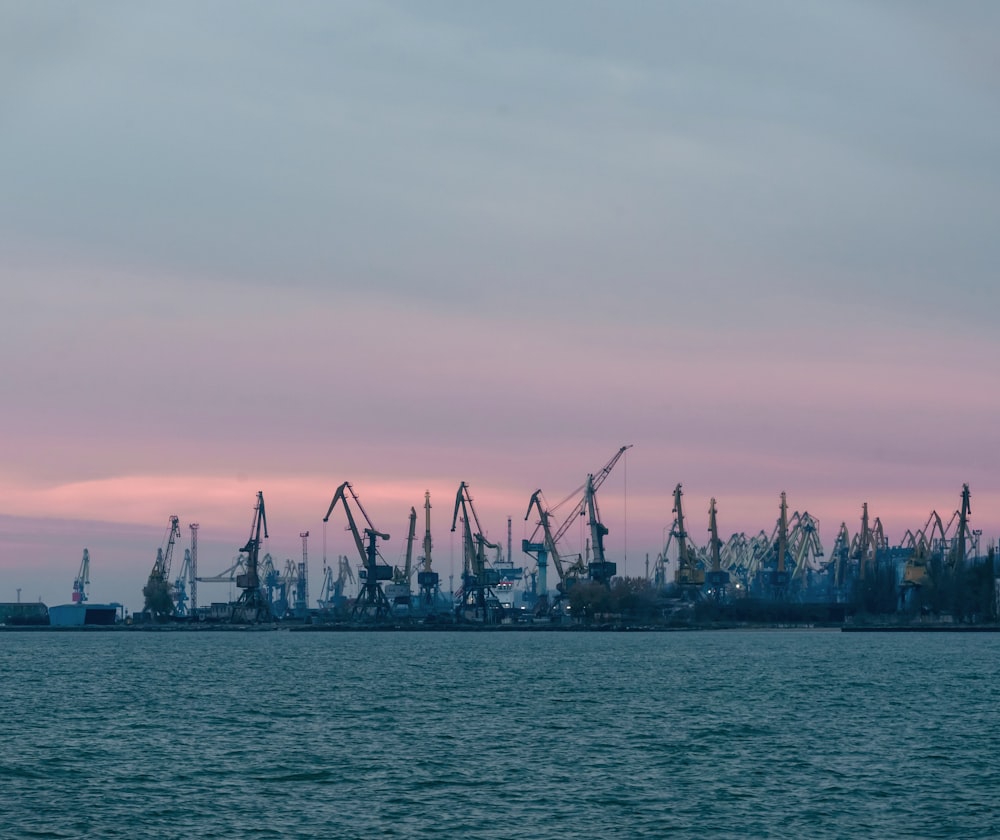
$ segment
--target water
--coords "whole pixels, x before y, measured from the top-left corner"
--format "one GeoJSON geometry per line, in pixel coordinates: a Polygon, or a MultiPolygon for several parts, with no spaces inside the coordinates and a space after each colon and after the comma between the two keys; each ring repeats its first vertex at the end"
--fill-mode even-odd
{"type": "Polygon", "coordinates": [[[1000,837],[1000,737],[997,733],[999,634],[846,634],[828,631],[729,631],[686,633],[312,633],[247,631],[188,633],[5,633],[0,636],[0,712],[5,730],[0,758],[0,836],[44,838],[431,838],[891,837],[1000,837]]]}

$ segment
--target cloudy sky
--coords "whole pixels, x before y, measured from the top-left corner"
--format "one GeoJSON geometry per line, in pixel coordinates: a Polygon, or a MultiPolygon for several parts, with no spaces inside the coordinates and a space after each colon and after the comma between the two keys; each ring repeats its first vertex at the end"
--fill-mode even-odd
{"type": "Polygon", "coordinates": [[[382,551],[391,562],[402,552],[409,508],[431,490],[436,566],[447,576],[461,552],[449,530],[459,482],[468,481],[486,535],[506,544],[508,516],[518,545],[530,494],[540,487],[552,504],[571,494],[624,444],[633,444],[599,493],[609,552],[632,575],[661,549],[675,483],[683,483],[690,531],[698,542],[714,495],[722,533],[772,531],[780,492],[819,519],[827,548],[843,521],[855,532],[865,500],[895,542],[937,510],[948,520],[969,482],[975,528],[999,535],[1000,283],[1000,7],[991,2],[560,2],[42,3],[14,0],[0,8],[0,389],[0,598],[66,602],[84,545],[92,554],[92,599],[116,599],[135,609],[170,515],[199,524],[202,572],[225,569],[248,537],[257,490],[265,492],[272,555],[297,558],[307,529],[315,587],[322,557],[351,551],[338,514],[321,523],[336,486],[350,480],[377,527],[394,535],[382,551]]]}

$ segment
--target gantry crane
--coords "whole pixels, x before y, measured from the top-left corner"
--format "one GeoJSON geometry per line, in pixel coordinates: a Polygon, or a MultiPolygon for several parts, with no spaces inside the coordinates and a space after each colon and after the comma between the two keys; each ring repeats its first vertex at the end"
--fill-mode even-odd
{"type": "Polygon", "coordinates": [[[350,483],[345,481],[337,488],[323,521],[325,525],[338,502],[341,502],[348,520],[348,529],[351,533],[360,556],[362,565],[362,587],[352,611],[352,618],[366,617],[378,620],[389,614],[390,606],[381,585],[381,581],[390,581],[393,576],[393,570],[384,560],[379,564],[380,554],[377,547],[377,540],[389,541],[389,534],[377,531],[366,513],[350,483]],[[348,493],[365,520],[364,539],[359,531],[349,503],[348,493]]]}
{"type": "Polygon", "coordinates": [[[460,610],[470,612],[472,618],[489,624],[497,619],[502,609],[493,589],[499,582],[499,574],[486,564],[485,549],[496,549],[497,545],[491,542],[484,536],[468,490],[467,482],[462,481],[457,492],[451,531],[455,532],[461,512],[463,527],[463,569],[460,610]],[[476,531],[471,530],[474,522],[476,531]]]}
{"type": "Polygon", "coordinates": [[[164,620],[173,614],[175,608],[169,576],[172,554],[176,540],[180,537],[179,520],[178,516],[170,516],[165,548],[162,546],[157,549],[157,555],[146,585],[143,589],[145,603],[143,611],[158,620],[164,620]]]}
{"type": "Polygon", "coordinates": [[[439,574],[432,570],[432,554],[431,521],[430,514],[431,508],[429,491],[425,491],[425,532],[422,545],[423,553],[421,560],[422,567],[417,576],[421,603],[425,606],[430,606],[435,603],[439,589],[439,574]]]}
{"type": "Polygon", "coordinates": [[[88,548],[84,548],[80,567],[73,584],[72,603],[85,603],[88,599],[87,586],[89,586],[89,579],[90,561],[88,548]]]}
{"type": "Polygon", "coordinates": [[[258,491],[254,518],[249,539],[240,552],[246,555],[244,573],[237,575],[236,584],[242,591],[233,607],[231,618],[233,622],[248,623],[256,623],[273,620],[271,609],[262,587],[259,563],[259,553],[262,539],[268,539],[265,507],[262,491],[258,491]]]}

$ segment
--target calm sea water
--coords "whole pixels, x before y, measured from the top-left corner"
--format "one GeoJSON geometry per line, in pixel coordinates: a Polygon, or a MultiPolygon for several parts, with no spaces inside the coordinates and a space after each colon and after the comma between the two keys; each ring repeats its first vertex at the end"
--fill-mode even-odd
{"type": "Polygon", "coordinates": [[[685,633],[316,633],[249,631],[186,633],[87,633],[11,632],[0,634],[0,835],[6,837],[397,838],[934,837],[1000,837],[1000,634],[844,634],[832,631],[728,631],[685,633]]]}

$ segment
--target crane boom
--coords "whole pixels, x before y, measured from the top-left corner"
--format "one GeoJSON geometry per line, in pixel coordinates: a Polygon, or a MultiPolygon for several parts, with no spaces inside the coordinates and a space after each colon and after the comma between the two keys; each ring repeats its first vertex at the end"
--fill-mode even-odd
{"type": "MultiPolygon", "coordinates": [[[[588,475],[587,481],[568,498],[571,498],[581,491],[586,489],[591,493],[596,492],[606,479],[622,456],[632,445],[623,445],[602,468],[596,473],[588,475]]],[[[555,533],[553,541],[557,544],[579,515],[584,515],[588,500],[586,491],[583,497],[555,533]]]]}

